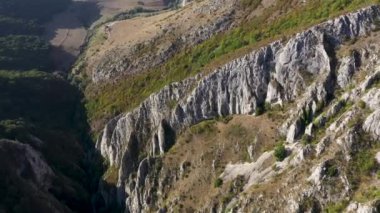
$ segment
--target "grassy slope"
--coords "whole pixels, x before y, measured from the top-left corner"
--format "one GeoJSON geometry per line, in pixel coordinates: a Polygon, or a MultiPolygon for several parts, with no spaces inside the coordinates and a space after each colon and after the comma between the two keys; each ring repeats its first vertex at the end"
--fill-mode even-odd
{"type": "Polygon", "coordinates": [[[161,203],[161,205],[174,205],[174,211],[181,212],[193,212],[200,209],[204,205],[211,202],[216,199],[226,202],[230,200],[236,193],[229,191],[230,183],[224,183],[217,177],[223,172],[226,165],[230,163],[251,162],[247,149],[250,145],[254,147],[252,154],[253,159],[257,159],[264,151],[272,149],[279,137],[275,130],[276,122],[266,115],[256,117],[238,116],[230,117],[225,120],[212,120],[204,121],[189,128],[178,136],[178,140],[174,146],[162,157],[162,175],[169,172],[179,172],[180,165],[185,165],[181,176],[177,180],[173,181],[172,185],[166,189],[160,197],[157,203],[161,203]],[[170,202],[179,198],[176,204],[170,202]]]}
{"type": "MultiPolygon", "coordinates": [[[[108,83],[97,85],[89,85],[86,89],[86,96],[87,102],[86,106],[90,120],[95,131],[99,130],[108,119],[117,114],[134,108],[152,93],[157,91],[172,82],[178,81],[201,72],[207,72],[231,59],[241,56],[254,48],[284,37],[343,13],[355,10],[364,6],[378,2],[378,0],[318,0],[308,1],[307,5],[301,6],[297,8],[290,8],[288,0],[279,0],[276,6],[268,9],[262,16],[245,21],[243,25],[228,32],[217,35],[199,45],[192,48],[184,50],[159,67],[134,76],[122,79],[115,83],[108,83]],[[278,18],[272,21],[270,18],[274,13],[280,11],[284,13],[278,18]]],[[[256,1],[252,0],[243,2],[244,5],[252,5],[256,6],[256,1]]]]}

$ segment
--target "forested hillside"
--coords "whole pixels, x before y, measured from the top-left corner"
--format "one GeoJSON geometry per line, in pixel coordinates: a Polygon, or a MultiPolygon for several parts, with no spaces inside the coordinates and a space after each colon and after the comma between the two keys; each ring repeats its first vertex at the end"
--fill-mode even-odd
{"type": "Polygon", "coordinates": [[[53,15],[63,10],[70,4],[70,0],[1,0],[0,5],[0,152],[0,212],[91,212],[91,194],[97,183],[96,174],[91,174],[89,161],[95,162],[89,151],[93,146],[86,134],[87,128],[85,115],[81,106],[81,93],[61,76],[53,73],[49,56],[50,46],[42,37],[43,29],[43,23],[51,19],[53,15]],[[36,164],[45,165],[46,169],[35,167],[36,164]]]}
{"type": "Polygon", "coordinates": [[[56,13],[65,9],[71,1],[69,0],[36,0],[32,1],[24,0],[4,0],[0,2],[0,69],[15,69],[19,70],[38,69],[48,71],[51,66],[51,61],[49,57],[49,45],[40,36],[43,31],[41,25],[43,22],[48,20],[56,13]]]}

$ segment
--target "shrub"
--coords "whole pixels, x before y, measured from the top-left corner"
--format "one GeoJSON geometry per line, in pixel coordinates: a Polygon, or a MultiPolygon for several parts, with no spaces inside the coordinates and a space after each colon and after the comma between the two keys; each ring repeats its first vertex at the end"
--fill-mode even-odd
{"type": "Polygon", "coordinates": [[[223,183],[223,180],[221,178],[217,178],[214,182],[214,187],[217,188],[221,187],[223,183]]]}
{"type": "Polygon", "coordinates": [[[272,108],[271,103],[267,102],[265,102],[264,109],[267,110],[272,110],[272,108]]]}
{"type": "Polygon", "coordinates": [[[363,122],[362,118],[359,116],[358,117],[354,117],[356,118],[350,120],[347,125],[349,128],[352,128],[356,126],[360,126],[363,122]]]}
{"type": "Polygon", "coordinates": [[[190,130],[192,134],[196,134],[198,135],[206,133],[206,134],[211,133],[215,131],[215,120],[207,120],[191,127],[190,126],[190,130]]]}
{"type": "Polygon", "coordinates": [[[365,109],[366,107],[366,103],[364,101],[360,100],[358,104],[358,105],[361,109],[365,109]]]}
{"type": "Polygon", "coordinates": [[[227,115],[229,116],[219,117],[218,116],[217,120],[225,124],[228,124],[233,118],[233,116],[231,115],[227,115]]]}
{"type": "Polygon", "coordinates": [[[274,151],[274,155],[277,161],[283,161],[287,156],[287,151],[283,143],[281,143],[276,146],[274,151]]]}
{"type": "Polygon", "coordinates": [[[356,195],[355,200],[362,203],[377,199],[379,199],[380,197],[380,188],[377,186],[372,186],[370,187],[369,187],[359,193],[357,193],[357,197],[356,195]]]}
{"type": "Polygon", "coordinates": [[[301,142],[302,140],[302,144],[306,145],[311,143],[313,139],[313,137],[309,135],[305,134],[302,136],[301,142]]]}
{"type": "Polygon", "coordinates": [[[257,105],[257,106],[255,110],[255,115],[257,116],[262,115],[265,111],[265,107],[261,105],[257,105]]]}
{"type": "Polygon", "coordinates": [[[348,203],[348,201],[340,201],[342,202],[334,203],[329,203],[325,210],[325,212],[330,213],[334,213],[343,212],[343,210],[347,207],[348,203]]]}
{"type": "Polygon", "coordinates": [[[369,151],[360,151],[355,157],[354,161],[355,165],[361,174],[368,175],[373,171],[376,169],[377,164],[373,154],[369,151]]]}
{"type": "Polygon", "coordinates": [[[337,166],[335,165],[330,165],[332,166],[328,166],[327,169],[326,175],[329,177],[335,177],[337,176],[339,172],[337,166]]]}

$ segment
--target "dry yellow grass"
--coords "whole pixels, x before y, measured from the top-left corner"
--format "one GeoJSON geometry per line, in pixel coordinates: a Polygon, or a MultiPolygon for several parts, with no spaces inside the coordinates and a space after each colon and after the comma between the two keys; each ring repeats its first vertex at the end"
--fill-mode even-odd
{"type": "Polygon", "coordinates": [[[225,196],[225,192],[228,191],[229,183],[225,183],[219,188],[214,188],[214,182],[224,169],[225,165],[230,162],[244,162],[251,161],[248,154],[247,149],[248,145],[254,145],[254,158],[256,158],[263,152],[273,147],[277,138],[277,133],[276,124],[269,119],[266,115],[256,117],[250,116],[236,116],[226,124],[222,122],[208,122],[207,129],[200,134],[194,134],[191,128],[180,135],[176,144],[163,158],[163,169],[172,172],[177,171],[182,163],[186,162],[190,162],[190,166],[185,171],[183,177],[172,185],[169,194],[165,194],[166,202],[179,197],[182,211],[191,211],[191,207],[200,207],[216,199],[221,199],[225,196]]]}

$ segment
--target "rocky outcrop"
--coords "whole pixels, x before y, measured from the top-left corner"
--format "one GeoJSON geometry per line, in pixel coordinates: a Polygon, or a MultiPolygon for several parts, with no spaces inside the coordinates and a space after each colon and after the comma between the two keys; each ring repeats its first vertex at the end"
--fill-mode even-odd
{"type": "Polygon", "coordinates": [[[370,133],[376,140],[380,140],[380,125],[379,121],[380,117],[380,110],[377,110],[371,114],[365,121],[363,126],[364,130],[370,133]]]}
{"type": "Polygon", "coordinates": [[[380,108],[380,89],[376,88],[374,88],[367,92],[362,99],[365,103],[366,107],[368,107],[372,110],[376,110],[380,108]]]}
{"type": "Polygon", "coordinates": [[[0,151],[2,156],[8,158],[8,161],[12,161],[12,170],[14,170],[18,176],[22,177],[34,183],[36,187],[40,188],[43,190],[49,189],[52,183],[52,178],[54,175],[53,171],[38,152],[29,145],[9,140],[4,139],[0,141],[0,151]]]}
{"type": "Polygon", "coordinates": [[[349,85],[351,79],[353,75],[358,69],[360,66],[360,62],[359,55],[357,52],[353,52],[351,56],[348,56],[346,57],[341,60],[341,64],[338,70],[337,71],[337,81],[338,85],[342,88],[344,88],[348,85],[349,85]]]}
{"type": "Polygon", "coordinates": [[[54,187],[57,182],[57,175],[49,165],[42,154],[33,147],[31,145],[17,141],[4,139],[0,139],[0,186],[2,190],[1,192],[3,195],[1,203],[1,212],[25,211],[27,205],[30,211],[47,212],[72,212],[68,206],[58,198],[54,187]],[[13,204],[10,208],[6,206],[11,204],[13,204]]]}
{"type": "Polygon", "coordinates": [[[376,208],[374,207],[373,203],[364,204],[355,202],[352,203],[351,202],[347,208],[346,207],[346,212],[350,213],[354,212],[361,213],[373,213],[378,212],[376,208]]]}
{"type": "MultiPolygon", "coordinates": [[[[119,198],[126,199],[126,209],[133,212],[139,212],[150,205],[148,197],[152,190],[147,173],[150,169],[147,159],[141,161],[141,156],[159,156],[165,153],[175,142],[175,136],[185,128],[192,125],[208,119],[235,114],[254,114],[265,106],[265,103],[276,104],[300,98],[294,111],[290,113],[291,117],[281,126],[280,131],[286,137],[288,142],[293,142],[301,137],[308,123],[315,118],[321,103],[328,103],[331,96],[334,92],[335,85],[337,80],[334,75],[338,61],[335,55],[334,50],[347,40],[357,38],[368,34],[375,28],[374,23],[380,16],[380,8],[372,6],[318,25],[296,35],[285,43],[278,41],[272,43],[225,65],[206,76],[199,76],[169,85],[157,93],[153,94],[137,108],[130,112],[119,116],[110,121],[104,129],[102,137],[97,143],[97,147],[112,166],[119,168],[118,187],[120,191],[119,198]]],[[[340,76],[354,72],[350,60],[344,60],[339,70],[340,76]]],[[[380,119],[377,114],[373,119],[367,122],[368,129],[378,135],[379,131],[374,121],[380,119]]],[[[345,86],[349,80],[341,76],[338,81],[340,86],[345,86]]],[[[250,179],[257,177],[246,172],[250,179]]],[[[251,167],[257,168],[252,163],[251,167]]]]}

